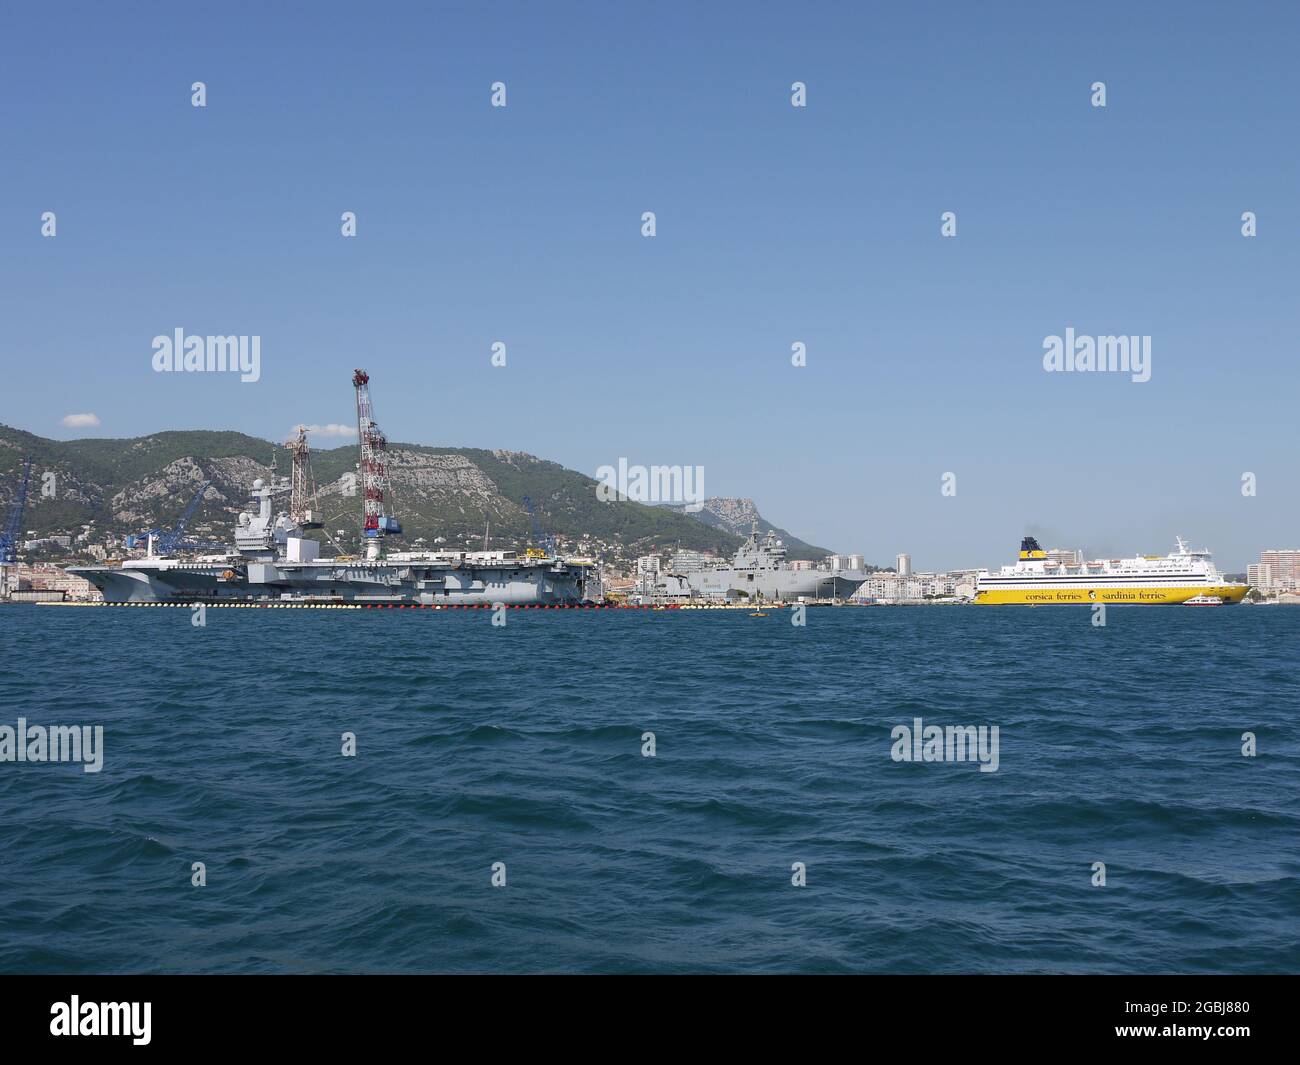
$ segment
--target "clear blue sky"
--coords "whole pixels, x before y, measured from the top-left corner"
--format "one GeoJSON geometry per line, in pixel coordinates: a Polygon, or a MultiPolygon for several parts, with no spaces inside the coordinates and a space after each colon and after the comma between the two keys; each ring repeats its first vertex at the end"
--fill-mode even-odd
{"type": "Polygon", "coordinates": [[[371,369],[378,418],[393,440],[525,450],[588,473],[613,462],[702,464],[707,494],[753,496],[766,516],[805,538],[882,562],[908,550],[919,569],[1009,561],[1023,532],[1100,554],[1167,549],[1181,532],[1237,570],[1265,547],[1300,544],[1296,407],[1300,210],[1300,17],[1294,4],[497,3],[486,4],[8,4],[0,18],[0,420],[46,436],[131,436],[171,428],[229,428],[278,439],[296,423],[352,422],[351,368],[371,369]],[[151,371],[151,338],[176,329],[262,336],[260,383],[151,371]],[[1153,380],[1044,373],[1042,339],[1065,331],[1152,335],[1153,380]],[[66,414],[95,412],[99,429],[63,429],[66,414]],[[507,82],[508,108],[489,107],[489,85],[507,82]],[[939,237],[940,213],[958,213],[958,237],[939,237]],[[359,236],[339,236],[342,211],[357,211],[359,236]],[[789,106],[794,80],[808,83],[807,109],[789,106]],[[58,237],[40,237],[41,212],[57,212],[58,237]],[[508,367],[488,365],[494,340],[508,344],[508,367]],[[194,80],[208,84],[207,109],[189,105],[194,80]],[[1259,237],[1242,238],[1240,215],[1257,212],[1259,237]],[[1105,81],[1108,107],[1090,107],[1090,84],[1105,81]],[[790,366],[792,342],[808,344],[808,367],[790,366]],[[645,210],[657,212],[658,236],[639,235],[645,210]],[[1242,498],[1242,472],[1258,475],[1258,496],[1242,498]],[[957,474],[957,497],[939,495],[944,471],[957,474]]]}

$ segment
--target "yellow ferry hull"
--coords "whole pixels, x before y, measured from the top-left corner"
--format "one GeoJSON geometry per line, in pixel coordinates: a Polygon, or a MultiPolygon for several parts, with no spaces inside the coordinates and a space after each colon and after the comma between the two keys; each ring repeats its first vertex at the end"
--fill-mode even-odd
{"type": "Polygon", "coordinates": [[[1219,596],[1225,604],[1241,602],[1249,586],[1242,584],[1209,585],[1201,584],[1192,586],[1152,587],[1135,586],[1120,588],[1098,587],[1094,588],[990,589],[977,591],[974,600],[976,604],[993,605],[1017,604],[1024,605],[1061,604],[1180,604],[1197,596],[1219,596]]]}

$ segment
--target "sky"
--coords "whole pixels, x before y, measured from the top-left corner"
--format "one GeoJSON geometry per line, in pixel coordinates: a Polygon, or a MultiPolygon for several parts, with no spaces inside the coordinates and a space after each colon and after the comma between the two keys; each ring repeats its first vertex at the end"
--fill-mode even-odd
{"type": "Polygon", "coordinates": [[[1011,562],[1022,534],[1103,557],[1167,551],[1180,533],[1233,572],[1267,548],[1300,546],[1300,497],[1296,487],[1300,66],[1294,61],[1300,10],[1294,4],[966,3],[659,3],[5,4],[0,19],[0,422],[52,438],[136,436],[167,429],[231,429],[282,441],[294,425],[355,425],[351,370],[369,369],[377,418],[392,441],[527,451],[585,473],[616,463],[702,466],[705,494],[754,498],[765,517],[804,539],[884,565],[906,551],[920,570],[1011,562]],[[154,372],[152,338],[175,332],[260,336],[261,376],[154,372]],[[1045,371],[1044,339],[1074,333],[1151,337],[1151,375],[1045,371]],[[356,237],[341,235],[344,211],[356,212],[356,237]],[[793,83],[806,84],[806,107],[791,106],[793,83]],[[956,236],[941,235],[943,212],[956,213],[956,236]],[[506,366],[491,365],[493,343],[506,344],[506,366]],[[491,106],[495,82],[506,84],[506,107],[491,106]],[[206,85],[206,107],[191,105],[194,82],[206,85]],[[806,345],[806,366],[791,365],[792,344],[806,345]]]}

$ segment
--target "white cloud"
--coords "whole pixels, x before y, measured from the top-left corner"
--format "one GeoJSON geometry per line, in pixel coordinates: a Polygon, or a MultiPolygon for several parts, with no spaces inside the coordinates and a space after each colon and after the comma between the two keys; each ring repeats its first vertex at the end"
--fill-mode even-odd
{"type": "Polygon", "coordinates": [[[98,427],[102,424],[100,419],[95,413],[76,413],[64,416],[61,421],[61,425],[66,428],[87,428],[98,427]]]}
{"type": "Polygon", "coordinates": [[[310,435],[329,437],[342,437],[355,438],[357,431],[356,426],[335,423],[320,425],[308,425],[304,427],[310,435]]]}

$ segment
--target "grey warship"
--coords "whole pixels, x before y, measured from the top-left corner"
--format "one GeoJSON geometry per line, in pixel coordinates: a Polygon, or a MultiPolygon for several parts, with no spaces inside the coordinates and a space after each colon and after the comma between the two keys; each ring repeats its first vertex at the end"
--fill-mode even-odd
{"type": "Polygon", "coordinates": [[[761,538],[755,522],[749,535],[729,562],[675,571],[671,561],[666,571],[645,576],[640,592],[649,598],[671,600],[695,599],[719,601],[742,598],[770,600],[825,599],[845,599],[870,577],[866,571],[835,569],[796,569],[787,563],[784,543],[770,530],[761,538]]]}
{"type": "Polygon", "coordinates": [[[155,553],[155,538],[149,536],[147,557],[124,561],[118,566],[74,567],[68,571],[91,582],[108,602],[288,602],[417,605],[573,605],[600,599],[598,567],[564,560],[546,551],[385,551],[385,539],[401,535],[401,525],[387,510],[385,500],[387,485],[386,440],[371,414],[368,373],[357,369],[353,381],[357,394],[361,487],[360,516],[366,556],[320,557],[321,542],[309,537],[308,530],[322,527],[311,505],[310,473],[304,432],[287,445],[295,460],[290,510],[275,512],[273,496],[279,490],[257,478],[252,484],[252,508],[239,515],[232,549],[185,559],[174,552],[155,553]]]}
{"type": "Polygon", "coordinates": [[[469,552],[392,552],[378,558],[318,557],[319,546],[288,513],[273,514],[271,488],[259,479],[253,484],[254,513],[241,513],[233,551],[188,558],[155,556],[125,561],[119,566],[77,567],[68,571],[91,581],[108,602],[276,601],[440,605],[564,605],[584,602],[595,579],[593,567],[553,558],[522,557],[513,551],[469,552]]]}

